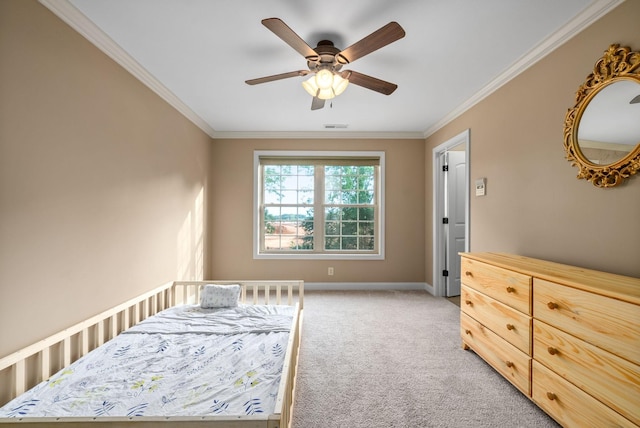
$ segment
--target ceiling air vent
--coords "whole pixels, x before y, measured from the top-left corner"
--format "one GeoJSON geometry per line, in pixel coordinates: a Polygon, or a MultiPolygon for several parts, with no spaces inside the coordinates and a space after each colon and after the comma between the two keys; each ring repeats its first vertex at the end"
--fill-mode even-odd
{"type": "Polygon", "coordinates": [[[324,124],[324,128],[327,129],[345,129],[349,126],[346,124],[324,124]]]}

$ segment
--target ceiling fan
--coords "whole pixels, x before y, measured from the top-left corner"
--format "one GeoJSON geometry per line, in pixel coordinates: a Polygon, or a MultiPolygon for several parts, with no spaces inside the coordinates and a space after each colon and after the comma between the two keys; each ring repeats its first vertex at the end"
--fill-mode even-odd
{"type": "Polygon", "coordinates": [[[303,76],[316,73],[313,77],[303,83],[303,87],[313,96],[311,111],[323,108],[326,100],[340,94],[346,87],[350,83],[384,94],[389,95],[395,91],[398,85],[351,70],[341,71],[342,67],[405,36],[405,30],[396,22],[391,22],[343,50],[336,48],[330,40],[321,40],[313,50],[309,45],[279,18],[262,19],[261,23],[299,53],[304,56],[307,61],[308,70],[300,70],[248,80],[246,84],[253,85],[299,76],[303,76]]]}

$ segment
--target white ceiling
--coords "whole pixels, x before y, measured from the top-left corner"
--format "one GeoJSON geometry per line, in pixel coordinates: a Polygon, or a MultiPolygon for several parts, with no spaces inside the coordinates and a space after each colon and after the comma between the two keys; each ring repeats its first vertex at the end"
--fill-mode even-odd
{"type": "Polygon", "coordinates": [[[427,136],[621,2],[614,0],[328,0],[321,1],[294,0],[40,0],[49,8],[171,103],[213,137],[360,136],[375,135],[413,138],[427,136]],[[353,62],[344,68],[396,83],[399,89],[387,96],[353,85],[321,110],[310,111],[311,98],[301,86],[303,76],[252,86],[243,83],[248,79],[306,69],[306,62],[301,55],[261,24],[261,19],[279,17],[313,48],[321,38],[332,40],[338,48],[344,49],[391,21],[396,21],[407,31],[404,38],[353,62]],[[325,124],[347,124],[347,130],[325,130],[325,124]]]}

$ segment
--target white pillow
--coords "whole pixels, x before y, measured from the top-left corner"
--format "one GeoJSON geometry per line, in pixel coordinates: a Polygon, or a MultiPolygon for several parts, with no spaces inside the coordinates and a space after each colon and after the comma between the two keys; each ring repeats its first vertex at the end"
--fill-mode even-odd
{"type": "Polygon", "coordinates": [[[234,307],[238,306],[239,297],[241,289],[239,284],[226,285],[208,284],[202,287],[200,299],[200,306],[203,308],[213,308],[234,307]]]}

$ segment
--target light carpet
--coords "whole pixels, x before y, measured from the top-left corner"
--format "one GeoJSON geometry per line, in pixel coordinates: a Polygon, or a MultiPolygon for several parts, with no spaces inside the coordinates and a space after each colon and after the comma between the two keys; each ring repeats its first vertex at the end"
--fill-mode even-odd
{"type": "Polygon", "coordinates": [[[334,427],[356,428],[393,427],[498,427],[502,428],[531,427],[559,427],[555,422],[473,352],[462,350],[459,329],[459,307],[444,298],[437,298],[420,291],[308,291],[305,295],[304,319],[293,421],[293,428],[334,427]]]}

